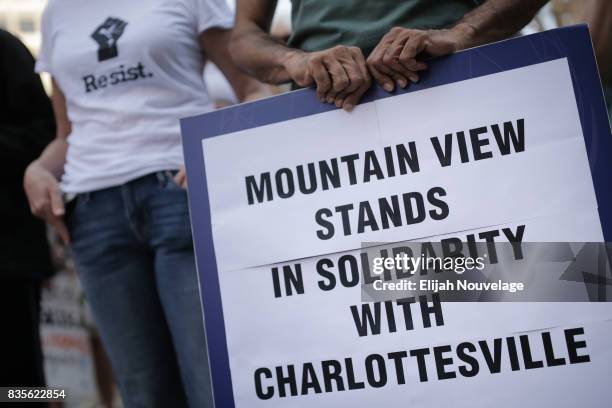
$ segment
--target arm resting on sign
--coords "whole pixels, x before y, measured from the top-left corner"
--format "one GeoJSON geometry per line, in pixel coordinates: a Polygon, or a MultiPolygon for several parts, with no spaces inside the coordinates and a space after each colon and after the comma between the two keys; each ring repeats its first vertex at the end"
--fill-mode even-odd
{"type": "Polygon", "coordinates": [[[68,145],[67,139],[71,131],[71,124],[67,116],[65,96],[53,79],[52,103],[57,125],[56,137],[45,149],[39,158],[31,163],[26,170],[24,178],[24,188],[33,214],[49,223],[65,243],[69,243],[69,235],[63,219],[64,213],[64,205],[58,181],[62,174],[68,145]]]}
{"type": "Polygon", "coordinates": [[[322,102],[332,103],[350,112],[372,83],[366,67],[364,56],[359,48],[339,45],[330,49],[314,52],[306,52],[289,47],[282,41],[271,36],[269,32],[276,5],[276,0],[237,0],[236,22],[230,45],[230,51],[235,62],[245,71],[264,82],[278,84],[292,81],[302,87],[316,85],[317,95],[322,102]]]}
{"type": "Polygon", "coordinates": [[[445,55],[461,50],[508,38],[522,29],[548,0],[488,0],[463,16],[453,27],[447,29],[419,30],[402,27],[394,27],[383,37],[367,59],[368,69],[376,81],[386,90],[392,92],[396,84],[405,88],[410,82],[418,82],[420,72],[428,67],[423,59],[445,55]]]}

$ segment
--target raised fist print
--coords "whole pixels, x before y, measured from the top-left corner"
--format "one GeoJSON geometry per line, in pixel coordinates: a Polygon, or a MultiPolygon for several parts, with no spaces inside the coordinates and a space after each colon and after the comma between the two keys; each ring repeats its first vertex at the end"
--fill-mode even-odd
{"type": "Polygon", "coordinates": [[[109,17],[90,35],[95,40],[99,47],[98,52],[98,60],[101,61],[116,57],[118,54],[117,42],[123,33],[127,23],[119,18],[109,17]]]}

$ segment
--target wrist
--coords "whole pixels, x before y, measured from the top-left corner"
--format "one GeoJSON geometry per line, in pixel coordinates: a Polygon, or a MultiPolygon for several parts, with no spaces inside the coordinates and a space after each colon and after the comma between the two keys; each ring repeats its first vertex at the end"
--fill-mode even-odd
{"type": "Polygon", "coordinates": [[[463,23],[460,22],[452,28],[450,30],[455,40],[455,51],[457,51],[473,47],[478,45],[477,36],[477,31],[476,27],[471,24],[463,22],[463,23]]]}
{"type": "Polygon", "coordinates": [[[281,59],[281,64],[285,70],[290,71],[297,64],[301,64],[307,53],[301,50],[295,49],[288,49],[284,54],[281,59]]]}
{"type": "Polygon", "coordinates": [[[57,180],[60,179],[63,172],[63,165],[58,168],[53,163],[49,163],[44,157],[42,157],[32,161],[26,170],[26,173],[35,174],[43,174],[41,173],[49,174],[57,180]]]}
{"type": "Polygon", "coordinates": [[[26,175],[30,173],[42,170],[44,170],[44,168],[40,162],[40,159],[37,159],[33,161],[29,163],[29,164],[26,168],[25,173],[26,175]]]}

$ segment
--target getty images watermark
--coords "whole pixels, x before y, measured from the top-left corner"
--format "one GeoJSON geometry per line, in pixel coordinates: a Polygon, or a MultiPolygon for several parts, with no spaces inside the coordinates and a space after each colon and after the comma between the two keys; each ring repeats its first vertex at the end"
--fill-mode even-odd
{"type": "Polygon", "coordinates": [[[612,246],[608,243],[554,243],[444,241],[439,242],[363,243],[361,251],[362,285],[362,302],[395,300],[434,294],[444,301],[466,302],[481,301],[546,301],[609,301],[612,297],[612,275],[610,265],[612,246]]]}
{"type": "MultiPolygon", "coordinates": [[[[382,276],[386,271],[395,270],[411,276],[420,271],[426,273],[430,271],[438,272],[443,271],[461,275],[468,271],[483,271],[486,267],[487,253],[477,257],[465,256],[430,256],[423,254],[416,256],[410,256],[406,253],[398,253],[390,257],[377,256],[372,259],[372,271],[375,276],[382,276]]],[[[461,290],[466,291],[501,290],[513,293],[524,290],[524,282],[506,282],[500,280],[496,282],[472,282],[467,279],[446,280],[434,279],[425,279],[411,280],[404,278],[394,281],[386,281],[382,279],[375,280],[372,285],[374,290],[381,291],[390,290],[407,291],[430,291],[435,292],[461,290]]]]}

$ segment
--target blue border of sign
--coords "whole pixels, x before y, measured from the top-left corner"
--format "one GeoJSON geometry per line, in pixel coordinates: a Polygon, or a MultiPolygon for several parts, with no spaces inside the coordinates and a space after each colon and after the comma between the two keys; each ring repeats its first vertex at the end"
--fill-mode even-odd
{"type": "MultiPolygon", "coordinates": [[[[612,176],[612,138],[604,99],[587,25],[577,25],[521,37],[467,50],[432,61],[419,83],[394,93],[407,93],[567,57],[595,188],[604,237],[607,242],[612,242],[612,188],[609,181],[612,176]]],[[[216,407],[235,408],[231,379],[219,282],[212,234],[205,165],[203,161],[202,139],[337,109],[319,102],[312,89],[304,89],[255,102],[236,106],[181,120],[186,169],[189,179],[189,201],[200,288],[203,304],[215,403],[216,407]]],[[[364,95],[363,103],[392,96],[380,88],[374,87],[364,95]]]]}

